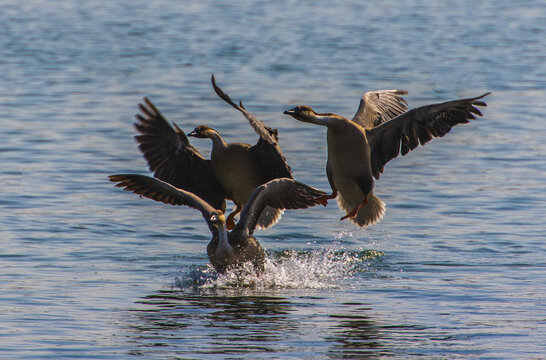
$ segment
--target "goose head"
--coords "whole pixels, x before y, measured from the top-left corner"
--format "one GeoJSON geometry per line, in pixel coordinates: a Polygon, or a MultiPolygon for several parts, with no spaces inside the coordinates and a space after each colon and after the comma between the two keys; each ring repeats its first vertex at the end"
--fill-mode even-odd
{"type": "Polygon", "coordinates": [[[212,138],[216,133],[217,135],[217,131],[205,125],[201,125],[199,126],[198,126],[191,132],[187,135],[190,136],[200,138],[212,138]]]}
{"type": "Polygon", "coordinates": [[[311,107],[304,105],[300,105],[288,110],[284,111],[284,113],[293,117],[297,120],[303,122],[329,127],[341,121],[342,122],[348,121],[348,120],[338,115],[331,113],[316,113],[311,107]]]}
{"type": "Polygon", "coordinates": [[[315,119],[317,115],[315,111],[310,107],[305,105],[300,105],[295,107],[288,110],[284,111],[284,114],[289,115],[300,121],[314,123],[314,119],[315,119]]]}
{"type": "Polygon", "coordinates": [[[217,229],[219,229],[225,226],[226,221],[224,213],[220,210],[217,210],[213,211],[209,219],[209,223],[211,227],[213,227],[217,229]]]}

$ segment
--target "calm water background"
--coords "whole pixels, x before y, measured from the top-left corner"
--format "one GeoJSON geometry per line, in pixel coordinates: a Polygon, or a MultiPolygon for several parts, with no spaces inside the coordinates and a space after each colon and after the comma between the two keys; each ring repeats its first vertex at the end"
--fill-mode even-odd
{"type": "MultiPolygon", "coordinates": [[[[74,359],[307,358],[546,359],[546,120],[546,4],[542,1],[412,1],[408,2],[320,1],[134,1],[127,5],[101,1],[3,1],[0,5],[0,270],[0,359],[74,359]],[[149,173],[133,139],[133,117],[143,96],[150,96],[168,118],[188,131],[202,122],[218,129],[228,141],[256,142],[256,137],[242,116],[216,97],[208,81],[212,72],[226,92],[280,132],[280,142],[298,180],[328,190],[325,174],[325,129],[295,122],[281,111],[303,102],[321,111],[353,116],[362,92],[382,88],[406,88],[411,107],[493,91],[483,117],[388,164],[375,192],[387,202],[387,216],[377,225],[364,230],[337,219],[342,215],[334,202],[324,208],[287,212],[277,227],[256,234],[268,251],[267,274],[262,280],[215,275],[208,266],[205,248],[210,236],[201,216],[194,210],[166,206],[114,188],[107,180],[108,174],[128,172],[149,173]]],[[[193,143],[208,155],[211,143],[196,139],[193,143]]]]}

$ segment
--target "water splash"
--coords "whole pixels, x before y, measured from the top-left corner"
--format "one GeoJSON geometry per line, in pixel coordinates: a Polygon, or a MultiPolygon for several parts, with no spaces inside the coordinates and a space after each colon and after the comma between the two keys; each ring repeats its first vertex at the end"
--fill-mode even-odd
{"type": "Polygon", "coordinates": [[[176,278],[175,286],[184,289],[205,290],[238,289],[266,290],[277,289],[332,289],[344,287],[350,287],[349,281],[355,274],[369,270],[372,260],[382,256],[382,252],[371,250],[347,250],[338,245],[324,249],[308,251],[283,250],[266,252],[265,271],[258,276],[250,263],[222,274],[218,274],[210,265],[193,268],[176,278]]]}

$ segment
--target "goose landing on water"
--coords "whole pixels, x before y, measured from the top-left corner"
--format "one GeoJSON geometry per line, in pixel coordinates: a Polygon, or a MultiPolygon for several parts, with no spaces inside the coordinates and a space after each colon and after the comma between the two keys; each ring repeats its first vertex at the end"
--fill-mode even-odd
{"type": "Polygon", "coordinates": [[[218,272],[224,272],[228,269],[239,266],[246,262],[251,262],[258,273],[263,272],[265,255],[262,247],[253,235],[260,215],[266,207],[278,209],[303,209],[322,203],[319,199],[325,193],[289,178],[274,179],[256,188],[245,204],[239,221],[231,232],[227,230],[223,211],[215,208],[198,196],[190,192],[180,189],[160,180],[142,175],[130,174],[110,175],[109,180],[117,183],[116,187],[122,187],[127,190],[154,200],[173,205],[185,205],[199,210],[207,223],[213,236],[207,247],[207,253],[212,264],[218,272]]]}
{"type": "Polygon", "coordinates": [[[333,193],[322,200],[338,197],[338,206],[347,213],[340,220],[348,218],[360,226],[368,226],[380,221],[385,212],[385,205],[381,199],[374,194],[374,178],[379,179],[386,163],[397,157],[399,153],[405,155],[419,145],[423,145],[434,137],[441,137],[448,133],[453,126],[475,119],[474,115],[483,116],[476,106],[487,106],[481,99],[491,93],[487,93],[478,97],[458,100],[418,107],[371,128],[366,128],[341,116],[329,113],[319,114],[308,106],[298,106],[284,112],[297,120],[327,127],[328,158],[326,172],[333,193]]]}
{"type": "MultiPolygon", "coordinates": [[[[270,128],[246,110],[242,103],[237,104],[216,85],[213,75],[212,84],[217,95],[244,115],[260,138],[254,146],[242,143],[226,143],[217,131],[205,125],[198,126],[188,135],[200,138],[210,138],[212,142],[211,160],[205,159],[196,148],[191,145],[186,134],[173,122],[174,129],[166,119],[148,98],[144,98],[144,103],[139,106],[142,114],[136,116],[138,122],[135,126],[140,135],[135,137],[155,177],[181,189],[194,193],[217,209],[225,210],[225,199],[230,199],[236,204],[236,210],[227,217],[226,221],[228,230],[234,227],[234,216],[240,212],[255,188],[275,178],[292,178],[292,173],[278,144],[277,131],[270,128]]],[[[274,225],[281,218],[282,210],[270,208],[265,208],[258,222],[258,228],[267,228],[274,225]]]]}

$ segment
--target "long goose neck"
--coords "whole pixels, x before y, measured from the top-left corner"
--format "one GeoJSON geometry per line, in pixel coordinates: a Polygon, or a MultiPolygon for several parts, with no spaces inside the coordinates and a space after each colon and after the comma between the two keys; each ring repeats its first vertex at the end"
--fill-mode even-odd
{"type": "Polygon", "coordinates": [[[214,130],[215,131],[210,131],[207,135],[212,141],[212,151],[218,150],[219,149],[223,149],[227,147],[227,144],[223,139],[218,132],[214,130]]]}
{"type": "Polygon", "coordinates": [[[230,243],[229,242],[228,233],[225,225],[224,225],[218,228],[218,250],[222,252],[225,251],[232,251],[233,249],[230,243]]]}
{"type": "Polygon", "coordinates": [[[359,106],[352,120],[353,122],[358,123],[364,123],[365,121],[365,116],[366,110],[365,108],[366,104],[364,100],[362,98],[359,105],[359,106]]]}
{"type": "Polygon", "coordinates": [[[338,123],[342,122],[346,120],[342,117],[338,115],[328,113],[324,114],[317,114],[315,113],[307,118],[310,122],[315,124],[318,125],[329,127],[333,126],[338,123]]]}

